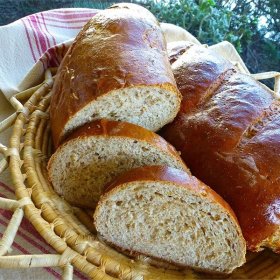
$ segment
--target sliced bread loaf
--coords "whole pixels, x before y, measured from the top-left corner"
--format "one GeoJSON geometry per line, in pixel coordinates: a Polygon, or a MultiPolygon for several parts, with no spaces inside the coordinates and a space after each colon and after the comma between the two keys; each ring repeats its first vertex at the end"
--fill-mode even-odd
{"type": "Polygon", "coordinates": [[[49,178],[53,185],[54,189],[68,201],[73,204],[86,207],[94,207],[100,196],[103,190],[104,185],[108,183],[117,175],[132,168],[148,165],[160,164],[178,168],[186,171],[187,169],[175,149],[162,138],[156,134],[143,128],[133,124],[122,122],[103,120],[98,121],[94,121],[75,130],[71,135],[56,151],[52,156],[48,164],[49,178]]]}
{"type": "Polygon", "coordinates": [[[187,173],[177,169],[161,166],[147,166],[131,170],[121,175],[112,183],[108,187],[105,194],[101,198],[95,211],[94,218],[96,228],[101,238],[125,253],[131,255],[142,254],[182,266],[186,266],[205,271],[223,273],[230,273],[245,262],[246,245],[236,218],[230,207],[221,197],[200,181],[187,173]]]}
{"type": "Polygon", "coordinates": [[[80,32],[64,58],[58,70],[53,89],[53,94],[50,107],[50,115],[53,140],[56,148],[63,138],[77,127],[94,120],[103,118],[115,120],[126,121],[140,125],[155,132],[174,119],[179,110],[181,97],[176,85],[167,54],[165,40],[159,24],[154,16],[146,8],[133,4],[121,3],[100,12],[91,19],[80,32]]]}

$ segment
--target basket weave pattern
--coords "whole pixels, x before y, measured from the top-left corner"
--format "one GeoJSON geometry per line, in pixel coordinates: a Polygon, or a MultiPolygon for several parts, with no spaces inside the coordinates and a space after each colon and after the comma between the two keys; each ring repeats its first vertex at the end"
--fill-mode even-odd
{"type": "MultiPolygon", "coordinates": [[[[13,181],[17,200],[0,198],[0,208],[14,211],[14,213],[0,243],[0,267],[5,268],[51,267],[58,266],[63,269],[63,279],[73,279],[73,266],[92,279],[179,279],[192,279],[205,278],[204,274],[194,273],[190,270],[180,271],[153,267],[149,263],[149,259],[133,260],[115,251],[97,239],[95,230],[90,213],[75,207],[72,207],[55,193],[47,178],[46,164],[51,154],[51,148],[49,118],[49,105],[51,97],[51,90],[56,69],[48,69],[45,74],[45,80],[42,84],[17,94],[9,100],[16,110],[14,114],[0,124],[0,132],[14,125],[9,147],[0,144],[0,153],[5,156],[0,162],[0,173],[9,167],[13,181]],[[5,256],[10,249],[24,214],[44,239],[56,250],[58,254],[46,255],[35,255],[5,256]]],[[[255,278],[280,278],[280,257],[268,251],[257,254],[248,254],[246,264],[241,268],[236,270],[230,277],[242,279],[255,278]]],[[[280,83],[280,74],[276,72],[255,75],[256,79],[275,77],[275,96],[279,97],[280,83]]]]}

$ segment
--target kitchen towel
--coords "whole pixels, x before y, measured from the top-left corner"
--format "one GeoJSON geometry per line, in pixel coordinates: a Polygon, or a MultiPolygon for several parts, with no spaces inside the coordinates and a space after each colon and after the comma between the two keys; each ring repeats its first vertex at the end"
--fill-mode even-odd
{"type": "Polygon", "coordinates": [[[59,9],[41,12],[25,17],[5,26],[0,26],[0,36],[1,40],[0,51],[0,89],[8,99],[14,94],[40,82],[45,69],[52,67],[58,66],[68,47],[85,23],[98,12],[98,10],[81,8],[67,8],[65,9],[59,9]]]}

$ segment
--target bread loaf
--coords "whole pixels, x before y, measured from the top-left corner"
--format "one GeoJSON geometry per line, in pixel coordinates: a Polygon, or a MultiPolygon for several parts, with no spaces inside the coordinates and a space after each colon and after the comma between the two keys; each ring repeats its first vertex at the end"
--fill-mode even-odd
{"type": "Polygon", "coordinates": [[[259,251],[268,246],[276,252],[280,250],[280,156],[280,110],[279,101],[275,100],[270,90],[246,74],[238,73],[230,63],[219,57],[209,50],[200,46],[190,46],[172,65],[173,70],[178,87],[184,97],[180,112],[174,122],[163,129],[162,134],[180,153],[193,174],[215,190],[229,203],[235,212],[240,223],[248,248],[253,251],[259,251]]]}
{"type": "Polygon", "coordinates": [[[94,215],[94,219],[97,231],[105,241],[129,255],[134,255],[142,254],[172,263],[181,266],[187,266],[197,269],[212,272],[228,273],[245,262],[246,246],[234,213],[229,206],[220,196],[194,177],[178,169],[161,166],[150,166],[134,169],[122,174],[114,182],[110,184],[99,202],[94,215]]]}
{"type": "Polygon", "coordinates": [[[103,190],[104,185],[108,183],[117,175],[132,168],[147,165],[161,164],[188,171],[184,163],[183,163],[175,149],[162,138],[154,133],[136,125],[129,123],[105,120],[99,121],[94,121],[81,127],[74,131],[56,151],[52,156],[48,164],[49,178],[56,192],[64,197],[69,202],[78,206],[93,208],[98,200],[103,190]]]}
{"type": "Polygon", "coordinates": [[[91,19],[80,32],[65,56],[58,70],[53,89],[53,94],[50,107],[50,115],[52,134],[56,148],[64,137],[76,128],[93,120],[104,118],[114,120],[127,121],[144,127],[155,132],[175,118],[180,106],[181,96],[176,86],[166,50],[166,43],[159,24],[153,15],[143,7],[133,4],[123,4],[114,5],[108,9],[100,12],[91,19]]]}

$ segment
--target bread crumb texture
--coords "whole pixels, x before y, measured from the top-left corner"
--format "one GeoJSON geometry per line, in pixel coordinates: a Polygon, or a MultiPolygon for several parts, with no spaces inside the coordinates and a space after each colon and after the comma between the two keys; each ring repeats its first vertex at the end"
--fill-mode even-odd
{"type": "Polygon", "coordinates": [[[127,252],[136,252],[163,260],[182,266],[186,266],[202,270],[213,272],[229,273],[234,269],[242,265],[245,260],[245,244],[238,226],[235,221],[219,204],[177,185],[170,182],[137,181],[121,185],[106,194],[100,202],[95,214],[95,222],[97,230],[106,241],[127,252]]]}

